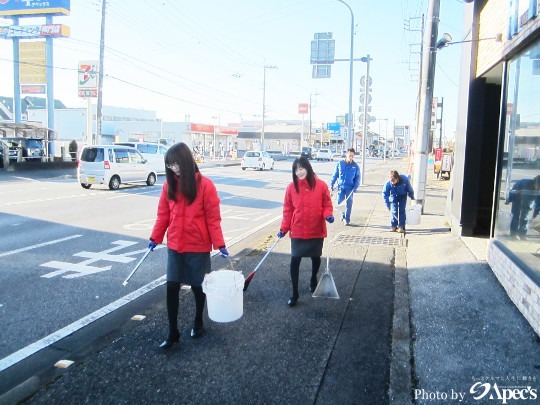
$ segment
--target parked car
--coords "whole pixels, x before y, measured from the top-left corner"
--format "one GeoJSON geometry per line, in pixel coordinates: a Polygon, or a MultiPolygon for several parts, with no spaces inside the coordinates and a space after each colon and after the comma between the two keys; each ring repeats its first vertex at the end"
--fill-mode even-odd
{"type": "Polygon", "coordinates": [[[270,151],[270,150],[266,152],[275,160],[273,161],[281,160],[285,160],[286,158],[286,157],[283,152],[279,151],[270,151]]]}
{"type": "Polygon", "coordinates": [[[165,174],[165,168],[164,157],[166,152],[168,148],[165,146],[160,144],[147,142],[115,142],[114,145],[128,146],[137,149],[141,154],[155,170],[156,173],[161,174],[165,174]]]}
{"type": "Polygon", "coordinates": [[[155,184],[157,175],[154,169],[135,148],[117,145],[97,145],[95,146],[87,146],[82,151],[77,170],[77,177],[79,182],[83,188],[88,189],[94,184],[107,185],[110,189],[115,190],[119,188],[121,183],[134,183],[145,182],[149,187],[155,184]]]}
{"type": "Polygon", "coordinates": [[[327,149],[320,149],[317,153],[316,158],[318,161],[323,160],[333,161],[333,154],[331,150],[327,149]]]}
{"type": "Polygon", "coordinates": [[[312,147],[302,147],[301,151],[301,155],[302,157],[306,157],[309,159],[313,159],[314,151],[312,147]]]}
{"type": "Polygon", "coordinates": [[[19,137],[15,138],[2,138],[2,150],[0,153],[3,159],[3,146],[6,145],[9,149],[9,156],[10,160],[16,160],[20,150],[22,160],[27,161],[31,161],[36,160],[40,161],[43,156],[45,156],[45,147],[43,139],[35,138],[26,138],[19,137]]]}
{"type": "Polygon", "coordinates": [[[245,153],[245,154],[241,161],[241,166],[242,170],[246,170],[246,168],[252,168],[262,170],[267,169],[274,170],[274,159],[265,151],[250,151],[245,153]]]}

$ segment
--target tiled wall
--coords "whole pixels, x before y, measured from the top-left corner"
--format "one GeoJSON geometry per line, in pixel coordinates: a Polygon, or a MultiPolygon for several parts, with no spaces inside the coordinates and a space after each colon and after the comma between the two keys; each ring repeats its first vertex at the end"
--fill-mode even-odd
{"type": "Polygon", "coordinates": [[[508,294],[511,299],[533,328],[538,335],[540,335],[540,287],[535,283],[492,241],[491,240],[488,246],[487,260],[492,270],[508,294]]]}
{"type": "Polygon", "coordinates": [[[479,33],[478,54],[476,70],[476,76],[482,75],[503,59],[504,43],[506,40],[508,28],[509,4],[509,0],[490,0],[485,6],[480,15],[479,28],[479,33]],[[494,39],[486,39],[498,37],[496,36],[501,35],[502,42],[499,42],[494,39]]]}

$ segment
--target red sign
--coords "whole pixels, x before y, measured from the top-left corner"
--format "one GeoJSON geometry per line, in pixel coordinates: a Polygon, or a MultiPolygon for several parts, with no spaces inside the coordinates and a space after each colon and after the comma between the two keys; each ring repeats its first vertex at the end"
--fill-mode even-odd
{"type": "Polygon", "coordinates": [[[307,114],[309,109],[309,105],[306,103],[302,104],[299,104],[298,107],[298,113],[301,114],[307,114]]]}
{"type": "Polygon", "coordinates": [[[199,124],[192,123],[191,122],[190,127],[191,132],[211,133],[213,134],[214,132],[214,127],[213,125],[199,124]]]}
{"type": "Polygon", "coordinates": [[[40,84],[36,84],[38,85],[21,85],[21,93],[26,94],[42,94],[46,93],[46,85],[40,84]]]}
{"type": "Polygon", "coordinates": [[[221,127],[217,127],[216,130],[217,133],[223,135],[238,135],[238,130],[237,128],[221,127]]]}
{"type": "Polygon", "coordinates": [[[435,161],[437,162],[442,161],[442,148],[436,148],[435,151],[435,161]]]}
{"type": "Polygon", "coordinates": [[[97,97],[97,89],[79,89],[78,92],[78,96],[81,97],[97,97]]]}

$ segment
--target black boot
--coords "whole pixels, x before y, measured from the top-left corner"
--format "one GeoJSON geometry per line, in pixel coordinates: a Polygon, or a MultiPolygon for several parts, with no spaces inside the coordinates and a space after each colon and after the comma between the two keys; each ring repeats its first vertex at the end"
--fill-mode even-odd
{"type": "Polygon", "coordinates": [[[163,349],[168,349],[174,345],[174,343],[179,343],[180,334],[178,330],[178,326],[177,322],[178,312],[179,299],[180,283],[167,281],[167,295],[166,297],[169,326],[169,333],[168,337],[159,347],[163,349]]]}
{"type": "Polygon", "coordinates": [[[319,257],[313,257],[311,258],[312,262],[312,274],[310,282],[310,286],[309,289],[311,293],[314,293],[317,286],[317,276],[321,263],[321,258],[319,257]]]}
{"type": "Polygon", "coordinates": [[[191,286],[194,295],[196,307],[196,312],[195,316],[194,325],[191,331],[191,338],[198,338],[202,336],[205,332],[203,320],[203,312],[206,298],[206,294],[202,291],[202,287],[195,287],[191,286]]]}
{"type": "Polygon", "coordinates": [[[291,307],[296,305],[299,297],[298,288],[299,275],[299,271],[301,259],[301,257],[297,257],[293,256],[291,259],[290,268],[290,272],[292,287],[292,295],[288,301],[288,305],[291,307]]]}

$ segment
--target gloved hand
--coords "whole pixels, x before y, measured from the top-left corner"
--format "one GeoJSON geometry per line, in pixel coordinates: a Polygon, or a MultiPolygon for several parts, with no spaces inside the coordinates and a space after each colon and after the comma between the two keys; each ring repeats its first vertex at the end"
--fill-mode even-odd
{"type": "Polygon", "coordinates": [[[154,250],[157,245],[155,242],[151,241],[150,241],[148,245],[148,248],[152,251],[154,250]]]}
{"type": "Polygon", "coordinates": [[[327,222],[332,223],[334,222],[334,216],[327,216],[326,219],[327,222]]]}
{"type": "Polygon", "coordinates": [[[277,235],[279,239],[280,238],[283,238],[286,234],[286,232],[284,232],[281,230],[280,230],[277,235]]]}
{"type": "Polygon", "coordinates": [[[223,258],[227,258],[229,255],[229,253],[226,248],[222,248],[220,249],[219,249],[221,253],[221,257],[223,258]]]}

